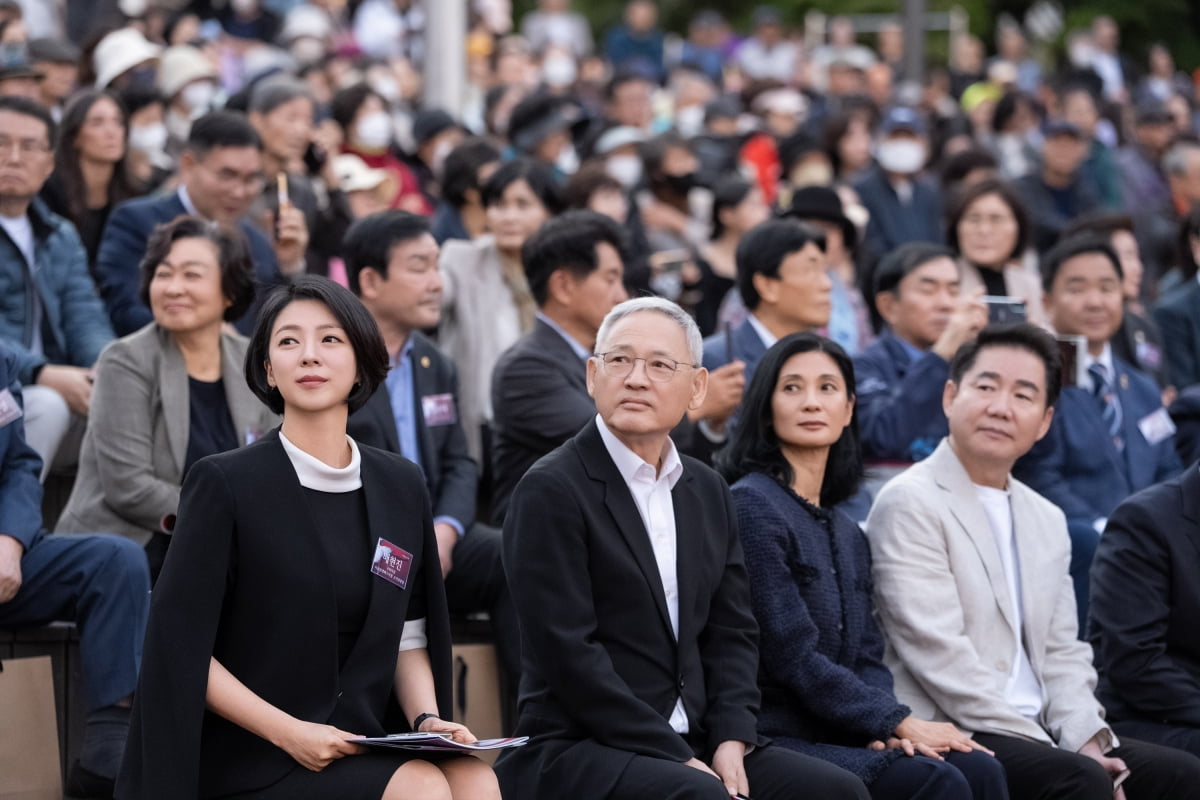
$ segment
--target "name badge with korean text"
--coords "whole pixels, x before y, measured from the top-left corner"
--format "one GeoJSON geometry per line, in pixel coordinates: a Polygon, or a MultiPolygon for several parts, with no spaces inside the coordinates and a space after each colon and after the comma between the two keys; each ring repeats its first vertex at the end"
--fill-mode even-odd
{"type": "Polygon", "coordinates": [[[10,390],[4,389],[0,391],[0,427],[5,426],[23,416],[23,411],[10,390]]]}
{"type": "Polygon", "coordinates": [[[412,554],[380,537],[376,546],[371,569],[372,573],[381,577],[402,589],[406,588],[413,559],[412,554]]]}
{"type": "Polygon", "coordinates": [[[423,417],[426,425],[431,426],[451,425],[457,422],[457,414],[453,394],[448,393],[433,395],[429,395],[421,397],[423,417]]]}

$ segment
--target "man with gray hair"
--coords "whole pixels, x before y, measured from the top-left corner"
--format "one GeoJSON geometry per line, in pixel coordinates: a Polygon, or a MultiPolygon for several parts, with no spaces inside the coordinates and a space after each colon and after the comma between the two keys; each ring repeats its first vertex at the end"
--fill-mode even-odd
{"type": "Polygon", "coordinates": [[[678,452],[669,435],[687,412],[704,401],[709,373],[701,366],[702,342],[696,323],[674,303],[658,298],[639,298],[616,305],[603,320],[586,367],[587,386],[598,413],[577,435],[534,465],[515,489],[504,527],[504,563],[521,626],[523,679],[516,735],[529,735],[529,744],[506,755],[496,768],[505,796],[548,800],[552,798],[726,798],[868,798],[858,778],[829,764],[769,745],[757,736],[756,628],[729,489],[708,466],[678,452]]]}

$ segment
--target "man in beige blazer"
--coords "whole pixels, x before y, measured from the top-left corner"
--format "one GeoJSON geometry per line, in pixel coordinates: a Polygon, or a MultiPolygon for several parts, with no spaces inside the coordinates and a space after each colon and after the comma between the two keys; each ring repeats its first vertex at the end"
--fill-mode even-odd
{"type": "Polygon", "coordinates": [[[877,607],[889,641],[888,662],[894,674],[897,697],[919,717],[950,721],[971,732],[1005,764],[1011,797],[1053,800],[1098,800],[1114,796],[1119,799],[1200,798],[1200,759],[1186,753],[1114,736],[1093,693],[1096,682],[1090,646],[1078,640],[1074,595],[1069,574],[1070,546],[1064,516],[1056,507],[1010,476],[1012,464],[1048,431],[1060,387],[1059,356],[1053,337],[1028,324],[983,330],[976,341],[963,346],[953,360],[942,400],[950,432],[933,454],[884,486],[866,523],[873,557],[877,607]]]}

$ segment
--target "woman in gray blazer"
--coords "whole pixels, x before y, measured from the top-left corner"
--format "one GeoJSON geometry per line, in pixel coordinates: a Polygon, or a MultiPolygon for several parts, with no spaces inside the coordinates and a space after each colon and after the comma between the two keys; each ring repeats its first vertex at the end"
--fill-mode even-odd
{"type": "Polygon", "coordinates": [[[253,271],[248,247],[241,232],[193,217],[182,217],[158,227],[151,237],[142,264],[142,300],[151,308],[155,322],[107,346],[98,361],[90,415],[74,488],[55,530],[70,533],[102,531],[126,536],[145,546],[155,577],[167,549],[185,473],[200,458],[247,444],[276,425],[278,419],[247,388],[241,376],[248,341],[224,324],[243,315],[254,297],[253,271]]]}

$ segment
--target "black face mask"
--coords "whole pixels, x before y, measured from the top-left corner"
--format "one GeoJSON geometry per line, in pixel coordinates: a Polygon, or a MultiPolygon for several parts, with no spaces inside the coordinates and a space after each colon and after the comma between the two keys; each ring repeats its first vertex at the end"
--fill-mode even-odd
{"type": "Polygon", "coordinates": [[[696,172],[690,172],[680,175],[664,175],[662,184],[672,191],[681,195],[686,195],[690,190],[696,186],[696,172]]]}
{"type": "Polygon", "coordinates": [[[142,66],[129,71],[126,87],[131,87],[144,88],[154,88],[156,82],[157,68],[153,66],[142,66]]]}

